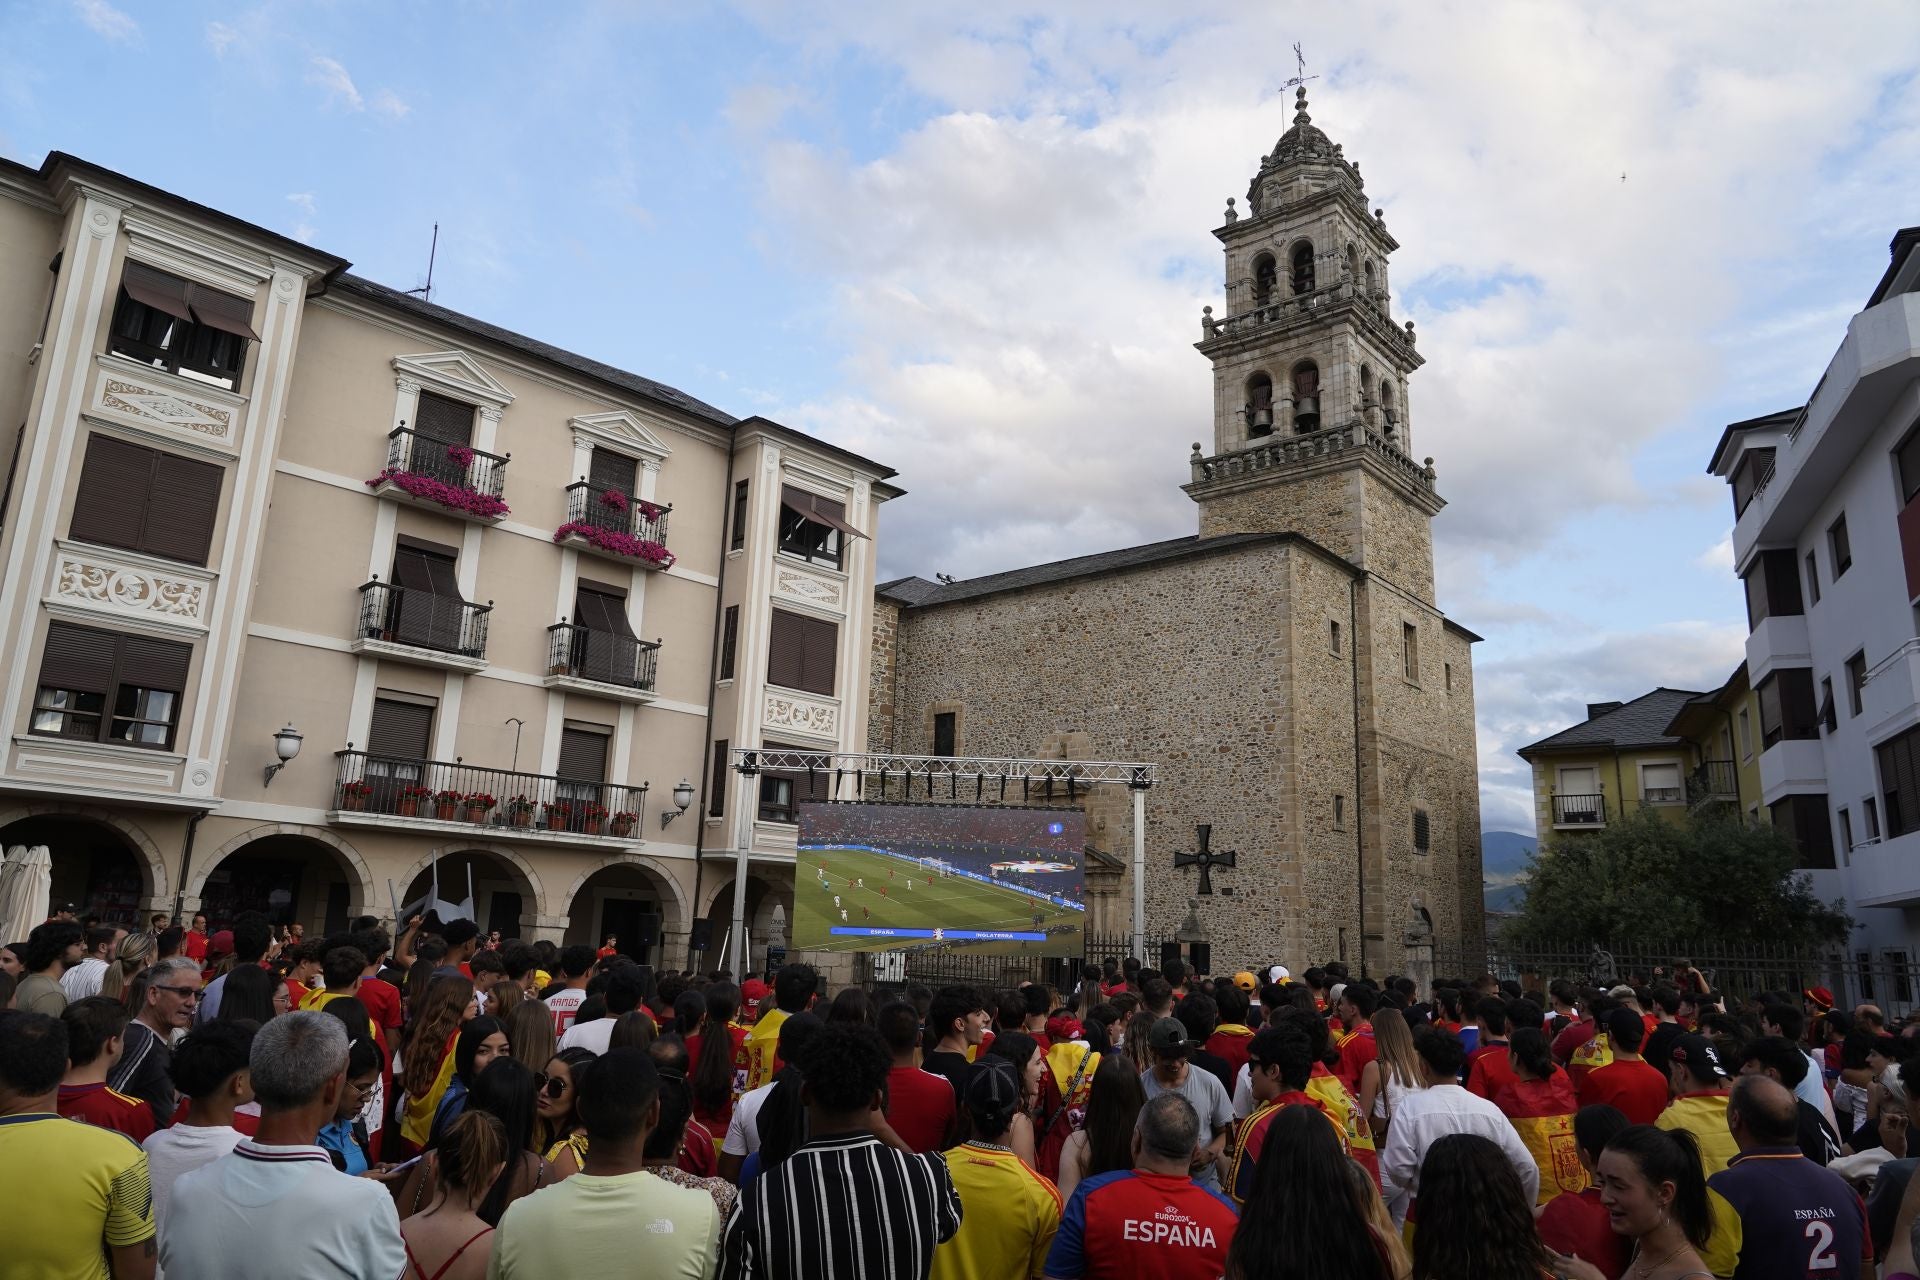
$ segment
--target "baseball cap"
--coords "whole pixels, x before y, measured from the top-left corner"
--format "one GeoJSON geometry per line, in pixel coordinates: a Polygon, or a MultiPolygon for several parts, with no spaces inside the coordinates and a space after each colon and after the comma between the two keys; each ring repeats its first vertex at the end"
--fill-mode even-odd
{"type": "Polygon", "coordinates": [[[1802,993],[1804,997],[1824,1009],[1829,1009],[1833,1007],[1834,999],[1831,991],[1823,986],[1815,986],[1807,989],[1802,993]]]}
{"type": "Polygon", "coordinates": [[[1670,1052],[1671,1060],[1686,1065],[1693,1074],[1711,1079],[1727,1077],[1727,1073],[1721,1063],[1718,1055],[1711,1043],[1705,1036],[1696,1033],[1682,1034],[1675,1040],[1670,1052]]]}
{"type": "Polygon", "coordinates": [[[995,1132],[1003,1131],[1020,1104],[1020,1089],[1007,1060],[988,1057],[974,1065],[966,1079],[964,1098],[966,1111],[986,1128],[995,1132]]]}
{"type": "Polygon", "coordinates": [[[1081,1023],[1070,1015],[1062,1013],[1048,1018],[1045,1024],[1045,1032],[1048,1038],[1055,1042],[1073,1041],[1083,1039],[1084,1029],[1081,1023]]]}
{"type": "Polygon", "coordinates": [[[750,978],[740,987],[742,1001],[757,1003],[765,998],[772,990],[759,978],[750,978]]]}
{"type": "Polygon", "coordinates": [[[1251,993],[1257,991],[1259,984],[1254,974],[1248,971],[1242,971],[1232,975],[1232,985],[1244,992],[1251,993]]]}
{"type": "Polygon", "coordinates": [[[1176,1018],[1168,1017],[1155,1020],[1148,1033],[1148,1045],[1152,1052],[1184,1055],[1189,1052],[1191,1047],[1186,1027],[1176,1018]]]}
{"type": "Polygon", "coordinates": [[[1289,982],[1291,978],[1290,970],[1285,966],[1275,964],[1268,969],[1268,981],[1273,984],[1281,984],[1289,982]]]}
{"type": "Polygon", "coordinates": [[[234,950],[234,942],[233,933],[229,930],[220,930],[211,935],[208,941],[209,955],[222,955],[230,953],[234,950]]]}

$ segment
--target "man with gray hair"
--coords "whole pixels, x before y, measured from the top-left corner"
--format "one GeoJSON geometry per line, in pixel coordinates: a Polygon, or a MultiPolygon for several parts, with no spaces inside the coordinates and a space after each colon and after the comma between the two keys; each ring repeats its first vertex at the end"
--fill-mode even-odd
{"type": "Polygon", "coordinates": [[[1064,1212],[1044,1269],[1049,1280],[1101,1280],[1105,1277],[1152,1275],[1171,1280],[1211,1280],[1223,1274],[1238,1215],[1231,1202],[1216,1189],[1197,1184],[1189,1173],[1201,1140],[1202,1119],[1185,1096],[1169,1090],[1149,1098],[1139,1115],[1133,1140],[1134,1169],[1105,1173],[1080,1182],[1064,1212]]]}
{"type": "Polygon", "coordinates": [[[379,1182],[340,1173],[316,1140],[319,1129],[335,1116],[348,1068],[349,1042],[343,1021],[321,1011],[291,1012],[272,1019],[253,1038],[248,1070],[261,1113],[257,1134],[239,1141],[230,1154],[181,1176],[175,1184],[159,1251],[162,1268],[197,1280],[245,1280],[267,1271],[312,1280],[401,1277],[408,1264],[391,1195],[379,1182]]]}
{"type": "Polygon", "coordinates": [[[172,1036],[190,1024],[201,994],[201,971],[198,963],[183,956],[159,962],[147,974],[136,1018],[127,1025],[121,1057],[106,1081],[111,1089],[149,1103],[157,1130],[171,1126],[180,1100],[170,1077],[172,1036]]]}

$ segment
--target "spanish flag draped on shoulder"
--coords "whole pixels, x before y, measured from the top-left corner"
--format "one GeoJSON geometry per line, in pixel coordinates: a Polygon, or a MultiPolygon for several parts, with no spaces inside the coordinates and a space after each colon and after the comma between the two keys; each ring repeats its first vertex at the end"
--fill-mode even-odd
{"type": "Polygon", "coordinates": [[[1344,1122],[1319,1099],[1306,1092],[1288,1091],[1260,1106],[1240,1124],[1235,1143],[1235,1152],[1228,1181],[1229,1194],[1237,1206],[1242,1206],[1251,1193],[1260,1157],[1272,1119],[1288,1106],[1307,1106],[1321,1113],[1332,1126],[1344,1153],[1351,1154],[1344,1122]]]}
{"type": "Polygon", "coordinates": [[[1562,1194],[1581,1191],[1588,1186],[1588,1176],[1580,1161],[1572,1121],[1578,1109],[1573,1083],[1565,1072],[1557,1070],[1545,1080],[1514,1080],[1501,1086],[1493,1100],[1510,1121],[1541,1172],[1536,1205],[1543,1205],[1562,1194]]]}
{"type": "Polygon", "coordinates": [[[1305,1091],[1320,1103],[1329,1114],[1339,1119],[1345,1132],[1345,1145],[1351,1157],[1365,1168],[1379,1181],[1378,1156],[1370,1125],[1359,1109],[1357,1102],[1337,1077],[1322,1064],[1315,1063],[1305,1091]]]}

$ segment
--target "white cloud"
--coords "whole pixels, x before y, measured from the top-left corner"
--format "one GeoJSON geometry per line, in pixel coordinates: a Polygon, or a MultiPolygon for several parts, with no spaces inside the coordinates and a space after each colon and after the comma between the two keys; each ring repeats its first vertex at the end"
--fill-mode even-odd
{"type": "Polygon", "coordinates": [[[139,38],[140,27],[133,18],[104,0],[73,0],[73,7],[83,22],[98,35],[113,41],[129,41],[139,38]]]}
{"type": "Polygon", "coordinates": [[[371,100],[371,107],[376,112],[394,119],[401,119],[408,115],[411,109],[409,104],[389,89],[381,89],[374,94],[371,100]]]}
{"type": "Polygon", "coordinates": [[[364,109],[364,101],[346,68],[335,59],[323,56],[315,56],[310,60],[307,82],[324,90],[328,105],[340,105],[351,111],[357,112],[364,109]]]}
{"type": "Polygon", "coordinates": [[[207,45],[216,57],[224,57],[230,48],[241,40],[241,32],[235,27],[221,21],[211,21],[206,24],[204,34],[207,45]]]}
{"type": "Polygon", "coordinates": [[[1729,575],[1733,573],[1735,565],[1730,529],[1720,540],[1694,558],[1693,563],[1697,568],[1729,575]]]}
{"type": "Polygon", "coordinates": [[[289,193],[286,198],[300,213],[291,232],[292,237],[302,243],[311,243],[317,233],[310,220],[316,217],[316,203],[314,194],[309,192],[289,193]]]}

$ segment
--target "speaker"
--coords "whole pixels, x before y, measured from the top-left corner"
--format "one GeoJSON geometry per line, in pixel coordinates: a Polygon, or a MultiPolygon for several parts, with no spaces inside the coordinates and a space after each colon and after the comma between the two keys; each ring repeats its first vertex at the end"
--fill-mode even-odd
{"type": "Polygon", "coordinates": [[[1193,974],[1205,976],[1211,974],[1210,961],[1210,943],[1204,942],[1188,943],[1189,967],[1193,974]]]}
{"type": "Polygon", "coordinates": [[[705,952],[711,944],[712,922],[710,918],[697,918],[691,922],[690,949],[696,952],[705,952]]]}
{"type": "Polygon", "coordinates": [[[659,914],[645,913],[638,916],[638,930],[635,942],[637,949],[643,951],[659,945],[662,919],[659,914]]]}
{"type": "Polygon", "coordinates": [[[1176,941],[1161,942],[1160,953],[1160,968],[1164,971],[1169,964],[1180,961],[1182,957],[1182,945],[1176,941]]]}

